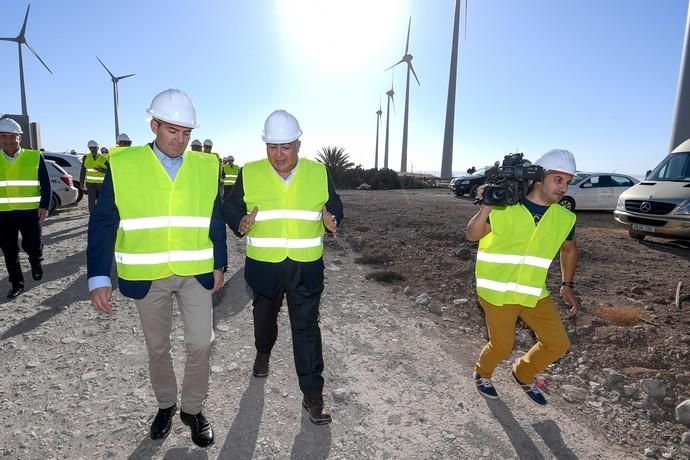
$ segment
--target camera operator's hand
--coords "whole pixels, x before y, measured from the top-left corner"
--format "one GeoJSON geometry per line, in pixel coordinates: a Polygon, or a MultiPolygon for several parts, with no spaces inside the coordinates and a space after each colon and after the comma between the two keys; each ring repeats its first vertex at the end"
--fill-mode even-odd
{"type": "Polygon", "coordinates": [[[488,208],[488,211],[490,211],[492,207],[489,205],[483,203],[484,193],[485,188],[487,184],[481,184],[477,189],[475,195],[475,203],[479,203],[481,208],[488,208]]]}

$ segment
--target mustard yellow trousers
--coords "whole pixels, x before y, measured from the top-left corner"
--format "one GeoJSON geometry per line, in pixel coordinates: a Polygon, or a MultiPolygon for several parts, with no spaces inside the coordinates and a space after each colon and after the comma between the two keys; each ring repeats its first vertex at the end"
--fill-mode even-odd
{"type": "Polygon", "coordinates": [[[513,371],[520,382],[524,384],[532,383],[535,376],[563,355],[569,348],[570,342],[552,297],[548,296],[542,299],[532,308],[514,304],[509,304],[498,306],[491,304],[479,297],[479,301],[484,311],[488,330],[489,341],[482,350],[474,369],[482,378],[490,378],[499,363],[511,355],[514,343],[516,323],[519,318],[536,333],[537,341],[533,347],[513,365],[513,371]]]}

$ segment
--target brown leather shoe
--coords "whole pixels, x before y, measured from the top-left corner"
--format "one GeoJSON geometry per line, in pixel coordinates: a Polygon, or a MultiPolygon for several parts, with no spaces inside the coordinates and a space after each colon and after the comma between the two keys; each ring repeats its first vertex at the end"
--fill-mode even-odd
{"type": "Polygon", "coordinates": [[[303,405],[304,409],[308,411],[310,420],[313,423],[317,425],[322,425],[331,423],[332,419],[330,414],[323,409],[324,406],[322,393],[315,393],[311,394],[304,394],[302,405],[303,405]]]}
{"type": "Polygon", "coordinates": [[[263,353],[257,352],[255,360],[253,367],[253,376],[259,378],[263,378],[268,376],[269,372],[270,353],[263,353]]]}

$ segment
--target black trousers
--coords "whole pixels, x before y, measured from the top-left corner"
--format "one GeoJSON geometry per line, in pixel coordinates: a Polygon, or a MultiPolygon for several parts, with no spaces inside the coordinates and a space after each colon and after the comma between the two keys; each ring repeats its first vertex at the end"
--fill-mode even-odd
{"type": "Polygon", "coordinates": [[[90,213],[95,206],[102,187],[102,183],[86,183],[86,187],[88,195],[88,207],[90,213]]]}
{"type": "Polygon", "coordinates": [[[19,260],[19,248],[18,239],[20,232],[22,237],[22,241],[21,245],[23,249],[29,256],[29,260],[32,265],[42,260],[43,246],[41,240],[41,227],[38,221],[38,215],[37,210],[24,210],[6,211],[0,212],[0,247],[3,253],[10,283],[13,285],[25,283],[19,260]]]}
{"type": "Polygon", "coordinates": [[[270,353],[276,341],[278,332],[277,319],[284,297],[287,299],[288,311],[291,325],[294,360],[300,388],[303,393],[322,393],[324,381],[321,375],[324,367],[321,334],[319,324],[319,305],[323,286],[317,290],[309,290],[297,280],[296,284],[282,282],[274,298],[265,297],[254,290],[253,308],[255,345],[259,353],[270,353]]]}

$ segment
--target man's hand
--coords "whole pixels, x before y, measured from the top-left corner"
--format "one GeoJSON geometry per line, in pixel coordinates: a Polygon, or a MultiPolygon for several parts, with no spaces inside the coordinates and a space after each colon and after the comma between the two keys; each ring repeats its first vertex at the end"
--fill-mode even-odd
{"type": "Polygon", "coordinates": [[[39,223],[42,223],[47,217],[49,213],[49,212],[47,209],[43,208],[39,208],[38,211],[38,217],[39,223]]]}
{"type": "Polygon", "coordinates": [[[95,289],[90,292],[90,299],[93,306],[96,311],[107,313],[111,313],[112,311],[111,298],[112,300],[112,287],[108,286],[104,286],[95,289]]]}
{"type": "Polygon", "coordinates": [[[223,284],[224,280],[224,275],[222,271],[220,270],[214,270],[213,273],[214,280],[213,291],[211,292],[215,293],[219,291],[223,284]]]}
{"type": "Polygon", "coordinates": [[[335,238],[337,231],[337,222],[335,216],[327,210],[325,205],[322,210],[322,217],[324,225],[328,231],[332,233],[335,238]]]}
{"type": "Polygon", "coordinates": [[[579,306],[573,288],[566,285],[562,285],[560,290],[560,294],[562,299],[567,305],[572,308],[568,311],[568,316],[573,316],[577,313],[579,306]]]}
{"type": "Polygon", "coordinates": [[[252,228],[256,218],[258,212],[258,208],[255,206],[251,213],[244,216],[241,218],[239,226],[239,231],[242,235],[246,235],[252,228]]]}

